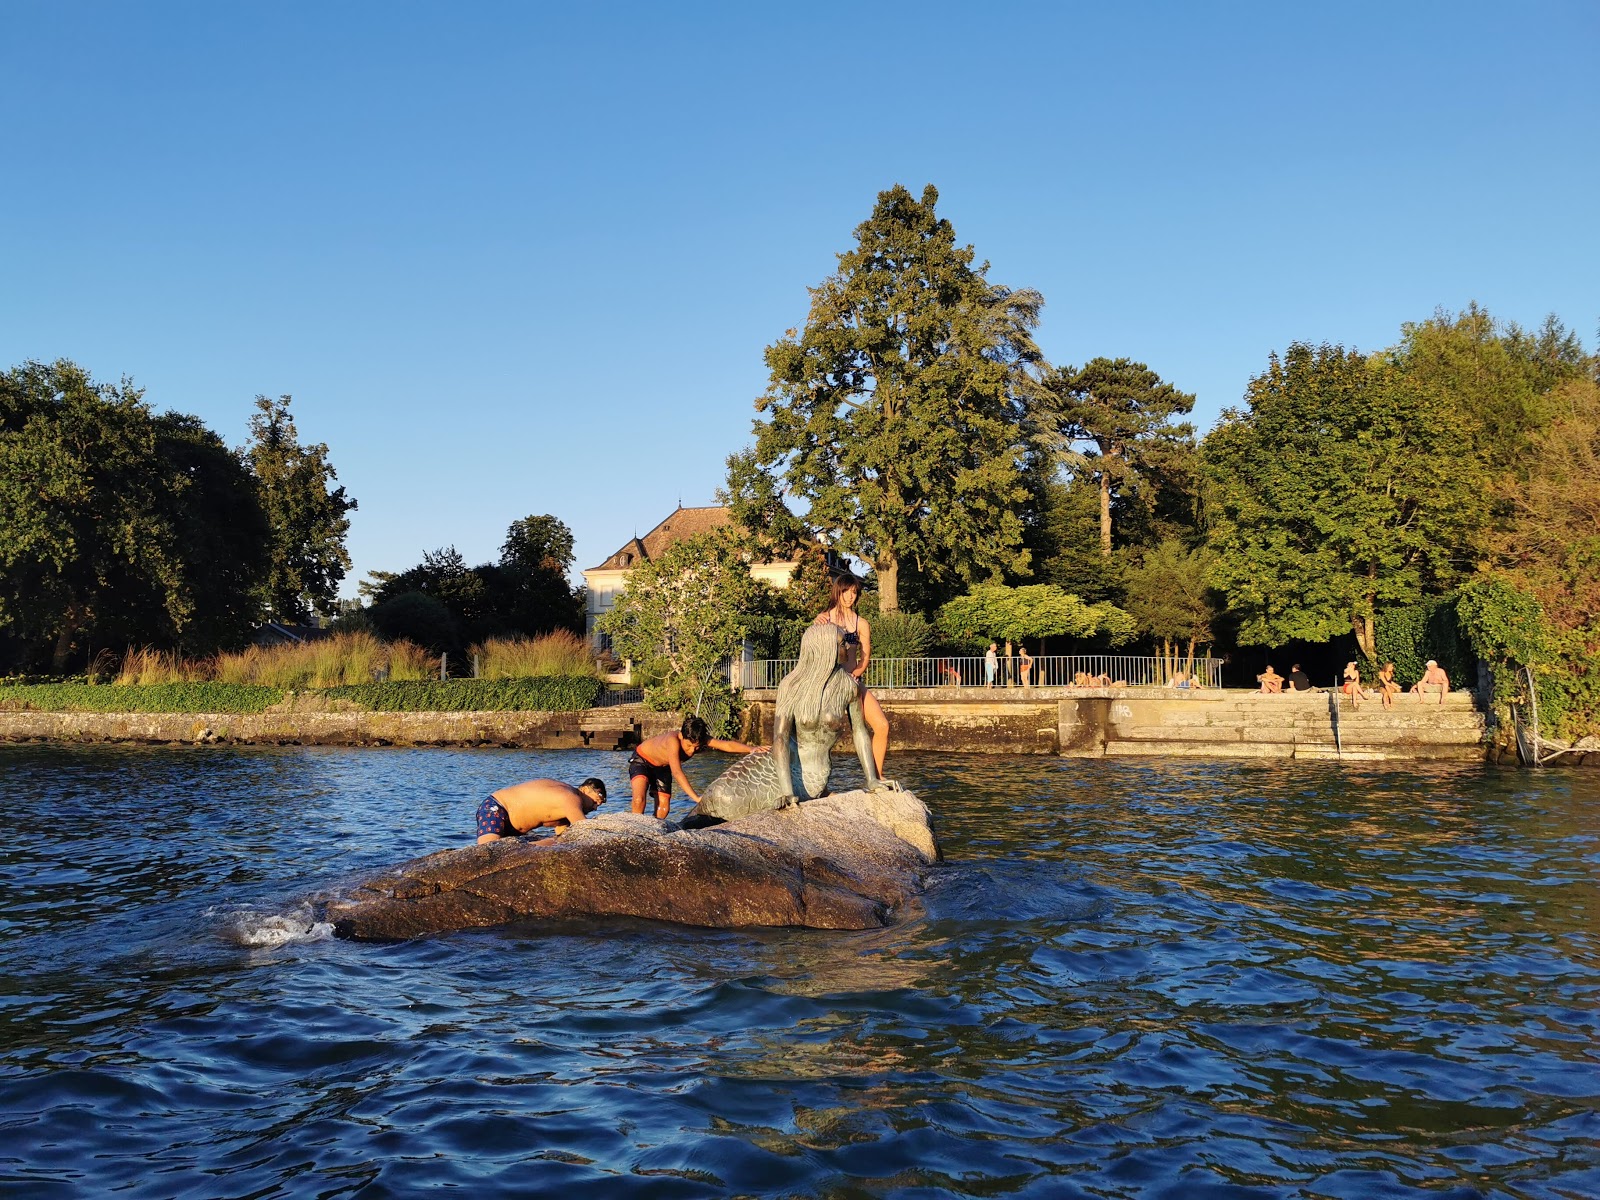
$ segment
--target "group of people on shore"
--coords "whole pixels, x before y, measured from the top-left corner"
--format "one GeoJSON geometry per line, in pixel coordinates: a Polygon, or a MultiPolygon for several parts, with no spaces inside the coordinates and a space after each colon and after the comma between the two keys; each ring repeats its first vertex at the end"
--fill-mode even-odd
{"type": "MultiPolygon", "coordinates": [[[[1383,664],[1377,673],[1375,690],[1363,686],[1358,663],[1352,660],[1346,664],[1339,687],[1340,693],[1351,698],[1353,706],[1358,707],[1361,700],[1379,698],[1385,708],[1392,707],[1396,696],[1402,693],[1402,685],[1397,681],[1395,664],[1391,661],[1383,664]]],[[[1287,678],[1278,674],[1270,663],[1257,677],[1261,693],[1266,694],[1317,691],[1308,676],[1296,662],[1287,678]]],[[[1424,673],[1410,689],[1420,703],[1428,692],[1437,691],[1441,706],[1450,689],[1448,674],[1431,658],[1426,664],[1424,673]]]]}
{"type": "MultiPolygon", "coordinates": [[[[500,789],[481,801],[477,811],[477,841],[481,844],[551,826],[559,832],[581,821],[608,800],[604,781],[591,777],[574,786],[552,779],[535,779],[500,789]]],[[[713,737],[700,715],[686,715],[679,730],[654,736],[635,746],[628,761],[632,813],[643,815],[653,799],[655,818],[665,820],[669,814],[674,784],[692,804],[699,804],[699,797],[683,770],[683,763],[704,749],[743,756],[757,748],[737,740],[713,737]]],[[[871,652],[871,626],[857,610],[863,585],[857,576],[841,573],[831,581],[829,608],[816,618],[815,624],[832,624],[840,630],[843,649],[842,667],[856,680],[862,703],[862,714],[871,733],[873,760],[882,778],[889,739],[889,724],[880,702],[865,686],[864,679],[871,652]]]]}

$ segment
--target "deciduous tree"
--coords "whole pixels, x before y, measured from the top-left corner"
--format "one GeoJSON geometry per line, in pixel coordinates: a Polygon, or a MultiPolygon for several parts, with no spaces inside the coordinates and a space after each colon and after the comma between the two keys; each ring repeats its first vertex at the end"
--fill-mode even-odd
{"type": "Polygon", "coordinates": [[[1049,584],[1041,584],[1012,587],[999,584],[983,584],[940,607],[938,624],[948,633],[957,637],[977,635],[1014,640],[1060,636],[1080,638],[1106,637],[1114,644],[1126,641],[1134,632],[1134,623],[1125,611],[1107,603],[1085,604],[1081,599],[1049,584]]]}
{"type": "Polygon", "coordinates": [[[1374,656],[1374,616],[1383,608],[1415,604],[1426,594],[1441,594],[1475,568],[1484,545],[1486,510],[1483,475],[1460,449],[1470,436],[1455,405],[1411,384],[1395,365],[1334,346],[1294,344],[1248,384],[1248,411],[1228,410],[1203,444],[1216,507],[1211,543],[1218,556],[1211,575],[1239,619],[1242,643],[1277,645],[1289,640],[1322,641],[1352,630],[1363,655],[1374,656]]]}
{"type": "Polygon", "coordinates": [[[763,607],[763,593],[771,590],[751,577],[741,539],[729,528],[676,542],[658,557],[641,562],[630,575],[628,585],[612,609],[598,620],[598,629],[611,635],[614,652],[632,661],[647,690],[647,701],[656,708],[687,711],[725,704],[729,687],[721,665],[736,656],[750,622],[750,615],[763,607]]]}
{"type": "Polygon", "coordinates": [[[71,361],[50,364],[31,362],[0,375],[0,622],[22,645],[48,644],[53,669],[63,672],[75,647],[98,623],[124,616],[134,609],[154,610],[168,636],[188,625],[194,609],[170,496],[188,484],[163,464],[157,450],[157,425],[140,392],[125,379],[120,386],[98,384],[71,361]]]}

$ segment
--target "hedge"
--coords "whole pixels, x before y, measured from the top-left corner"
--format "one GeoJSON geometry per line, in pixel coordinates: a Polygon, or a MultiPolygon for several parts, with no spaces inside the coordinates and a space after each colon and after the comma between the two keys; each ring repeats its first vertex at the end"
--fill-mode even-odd
{"type": "MultiPolygon", "coordinates": [[[[348,685],[305,693],[349,701],[368,711],[404,712],[507,711],[579,711],[592,707],[603,686],[597,678],[552,676],[520,679],[417,681],[348,685]]],[[[284,690],[274,687],[205,682],[151,685],[95,685],[75,683],[16,685],[0,682],[0,709],[56,712],[239,714],[257,714],[284,700],[284,690]]]]}
{"type": "Polygon", "coordinates": [[[221,713],[248,714],[259,713],[282,700],[283,691],[275,687],[204,682],[134,686],[94,685],[83,683],[65,683],[18,685],[0,684],[0,710],[13,709],[54,712],[149,713],[221,713]]]}
{"type": "Polygon", "coordinates": [[[409,712],[500,711],[579,711],[592,707],[603,686],[598,678],[582,676],[546,676],[516,679],[457,679],[438,681],[411,681],[348,685],[321,690],[319,694],[332,699],[346,699],[370,711],[409,712]]]}

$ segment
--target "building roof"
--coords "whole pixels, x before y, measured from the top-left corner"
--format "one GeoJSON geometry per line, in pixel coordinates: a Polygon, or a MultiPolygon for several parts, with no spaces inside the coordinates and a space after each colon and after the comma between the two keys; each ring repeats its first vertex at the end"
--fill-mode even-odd
{"type": "Polygon", "coordinates": [[[593,570],[629,570],[643,560],[657,558],[675,543],[729,525],[732,519],[729,509],[722,506],[686,508],[681,506],[641,538],[637,536],[632,538],[593,570]]]}

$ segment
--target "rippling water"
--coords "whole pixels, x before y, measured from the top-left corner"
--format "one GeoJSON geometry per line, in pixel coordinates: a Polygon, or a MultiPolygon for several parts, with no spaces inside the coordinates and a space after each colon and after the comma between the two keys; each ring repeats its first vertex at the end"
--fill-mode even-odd
{"type": "Polygon", "coordinates": [[[625,756],[600,752],[0,748],[0,1191],[21,1196],[382,1197],[458,1188],[478,1196],[1589,1197],[1600,1195],[1600,964],[1596,950],[1600,777],[1555,771],[1415,771],[1323,765],[896,756],[892,769],[934,808],[947,855],[922,908],[894,929],[863,933],[706,931],[628,922],[480,931],[397,945],[347,944],[310,927],[302,899],[316,889],[470,837],[473,806],[485,791],[530,775],[599,776],[623,793],[625,756]]]}

